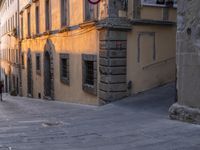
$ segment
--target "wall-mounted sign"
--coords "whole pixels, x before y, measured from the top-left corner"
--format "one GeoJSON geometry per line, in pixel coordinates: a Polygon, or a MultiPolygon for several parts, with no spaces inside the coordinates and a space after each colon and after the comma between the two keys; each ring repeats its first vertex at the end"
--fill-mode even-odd
{"type": "Polygon", "coordinates": [[[89,1],[89,3],[93,4],[97,4],[102,0],[87,0],[89,1]]]}

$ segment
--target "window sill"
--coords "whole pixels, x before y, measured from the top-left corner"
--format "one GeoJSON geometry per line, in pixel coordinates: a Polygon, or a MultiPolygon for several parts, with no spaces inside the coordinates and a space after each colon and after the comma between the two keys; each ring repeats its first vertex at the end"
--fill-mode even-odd
{"type": "Polygon", "coordinates": [[[85,92],[96,96],[97,94],[97,90],[96,90],[94,85],[84,84],[83,85],[83,91],[85,91],[85,92]]]}
{"type": "Polygon", "coordinates": [[[36,70],[36,74],[40,76],[41,76],[41,70],[36,70]]]}
{"type": "Polygon", "coordinates": [[[66,85],[70,85],[69,81],[70,80],[66,78],[62,78],[60,79],[61,83],[62,83],[66,85]]]}
{"type": "Polygon", "coordinates": [[[44,32],[43,31],[43,35],[50,35],[51,33],[51,31],[49,30],[44,32]]]}
{"type": "Polygon", "coordinates": [[[26,39],[30,39],[31,37],[29,34],[27,37],[26,35],[26,39]]]}
{"type": "Polygon", "coordinates": [[[68,26],[64,26],[60,28],[62,29],[59,30],[59,33],[61,33],[69,31],[69,27],[68,26]]]}
{"type": "Polygon", "coordinates": [[[41,34],[37,33],[34,35],[33,34],[33,38],[36,38],[41,36],[41,34]]]}

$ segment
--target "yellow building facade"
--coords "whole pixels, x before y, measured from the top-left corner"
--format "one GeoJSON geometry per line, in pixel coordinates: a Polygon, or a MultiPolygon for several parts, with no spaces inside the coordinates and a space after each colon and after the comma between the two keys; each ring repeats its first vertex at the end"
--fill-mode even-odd
{"type": "Polygon", "coordinates": [[[145,1],[129,1],[128,17],[131,21],[133,26],[131,32],[128,33],[127,56],[127,81],[131,80],[133,84],[132,88],[131,93],[136,93],[147,90],[152,88],[175,80],[176,72],[176,9],[176,1],[172,4],[167,5],[165,0],[165,4],[158,4],[154,1],[143,0],[145,1]]]}
{"type": "Polygon", "coordinates": [[[122,98],[175,80],[176,18],[176,1],[172,4],[167,1],[129,0],[101,0],[98,5],[89,4],[88,0],[61,0],[57,1],[53,0],[19,0],[20,40],[20,51],[21,70],[20,74],[22,83],[21,92],[22,96],[27,96],[35,98],[41,98],[53,100],[59,100],[68,102],[88,104],[94,105],[105,104],[122,98]]]}
{"type": "Polygon", "coordinates": [[[1,70],[0,77],[4,84],[4,92],[7,92],[13,94],[11,95],[16,95],[19,93],[20,89],[19,90],[20,84],[20,78],[19,74],[20,70],[19,51],[19,45],[18,41],[19,37],[19,29],[18,22],[19,24],[18,18],[19,14],[18,13],[18,1],[16,0],[9,0],[11,1],[6,0],[2,0],[1,2],[0,0],[0,22],[1,34],[0,41],[1,41],[0,45],[1,53],[0,52],[1,58],[1,70]]]}

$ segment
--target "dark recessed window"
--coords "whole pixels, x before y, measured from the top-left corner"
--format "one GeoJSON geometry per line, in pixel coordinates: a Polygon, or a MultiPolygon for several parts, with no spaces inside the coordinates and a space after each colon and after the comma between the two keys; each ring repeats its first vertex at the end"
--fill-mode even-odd
{"type": "Polygon", "coordinates": [[[45,17],[46,27],[46,31],[50,30],[51,26],[51,7],[50,0],[46,0],[45,3],[45,17]]]}
{"type": "Polygon", "coordinates": [[[40,20],[39,22],[40,18],[39,20],[40,17],[39,14],[40,16],[39,11],[39,4],[37,2],[37,5],[35,9],[36,23],[36,34],[39,34],[39,30],[40,26],[39,27],[40,20]]]}
{"type": "Polygon", "coordinates": [[[21,16],[21,37],[23,40],[23,33],[24,35],[23,30],[23,13],[21,16]]]}
{"type": "Polygon", "coordinates": [[[22,53],[21,56],[22,67],[24,70],[24,53],[22,53]]]}
{"type": "Polygon", "coordinates": [[[28,30],[28,37],[32,36],[31,35],[31,23],[30,12],[28,12],[27,16],[27,20],[28,26],[27,24],[28,28],[27,27],[28,30]]]}
{"type": "Polygon", "coordinates": [[[40,54],[36,54],[36,70],[37,74],[41,74],[41,58],[40,54]]]}
{"type": "Polygon", "coordinates": [[[159,4],[165,4],[165,0],[157,0],[156,3],[159,4]]]}
{"type": "Polygon", "coordinates": [[[17,65],[19,62],[18,55],[19,57],[18,53],[18,49],[16,49],[16,61],[17,65]]]}
{"type": "Polygon", "coordinates": [[[60,54],[60,78],[61,82],[65,84],[69,84],[69,54],[60,54]]]}
{"type": "Polygon", "coordinates": [[[84,15],[85,13],[85,21],[88,21],[97,19],[98,9],[98,5],[96,5],[90,4],[88,0],[85,0],[85,7],[84,11],[85,9],[84,15]]]}
{"type": "Polygon", "coordinates": [[[61,0],[61,26],[63,27],[67,25],[67,20],[68,12],[68,8],[67,5],[68,7],[67,1],[69,0],[61,0]]]}
{"type": "Polygon", "coordinates": [[[61,58],[62,69],[61,73],[62,71],[62,76],[63,78],[67,78],[67,59],[65,58],[61,58]]]}
{"type": "Polygon", "coordinates": [[[85,61],[85,83],[90,85],[94,85],[94,62],[92,61],[85,61]]]}
{"type": "Polygon", "coordinates": [[[83,76],[82,74],[83,78],[83,84],[82,86],[84,91],[88,93],[96,95],[97,93],[97,59],[96,55],[83,54],[82,57],[82,66],[83,70],[82,68],[83,76]]]}

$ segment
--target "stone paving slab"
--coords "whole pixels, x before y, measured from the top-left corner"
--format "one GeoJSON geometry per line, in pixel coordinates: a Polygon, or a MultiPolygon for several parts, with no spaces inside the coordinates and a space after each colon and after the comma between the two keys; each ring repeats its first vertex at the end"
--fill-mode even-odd
{"type": "Polygon", "coordinates": [[[174,101],[174,84],[168,84],[168,85],[151,90],[147,92],[136,95],[136,96],[127,98],[121,101],[100,107],[66,103],[62,102],[32,99],[21,97],[12,97],[8,95],[4,95],[4,102],[0,103],[0,150],[62,150],[196,150],[200,149],[200,126],[171,120],[169,120],[168,113],[168,109],[174,101]]]}

